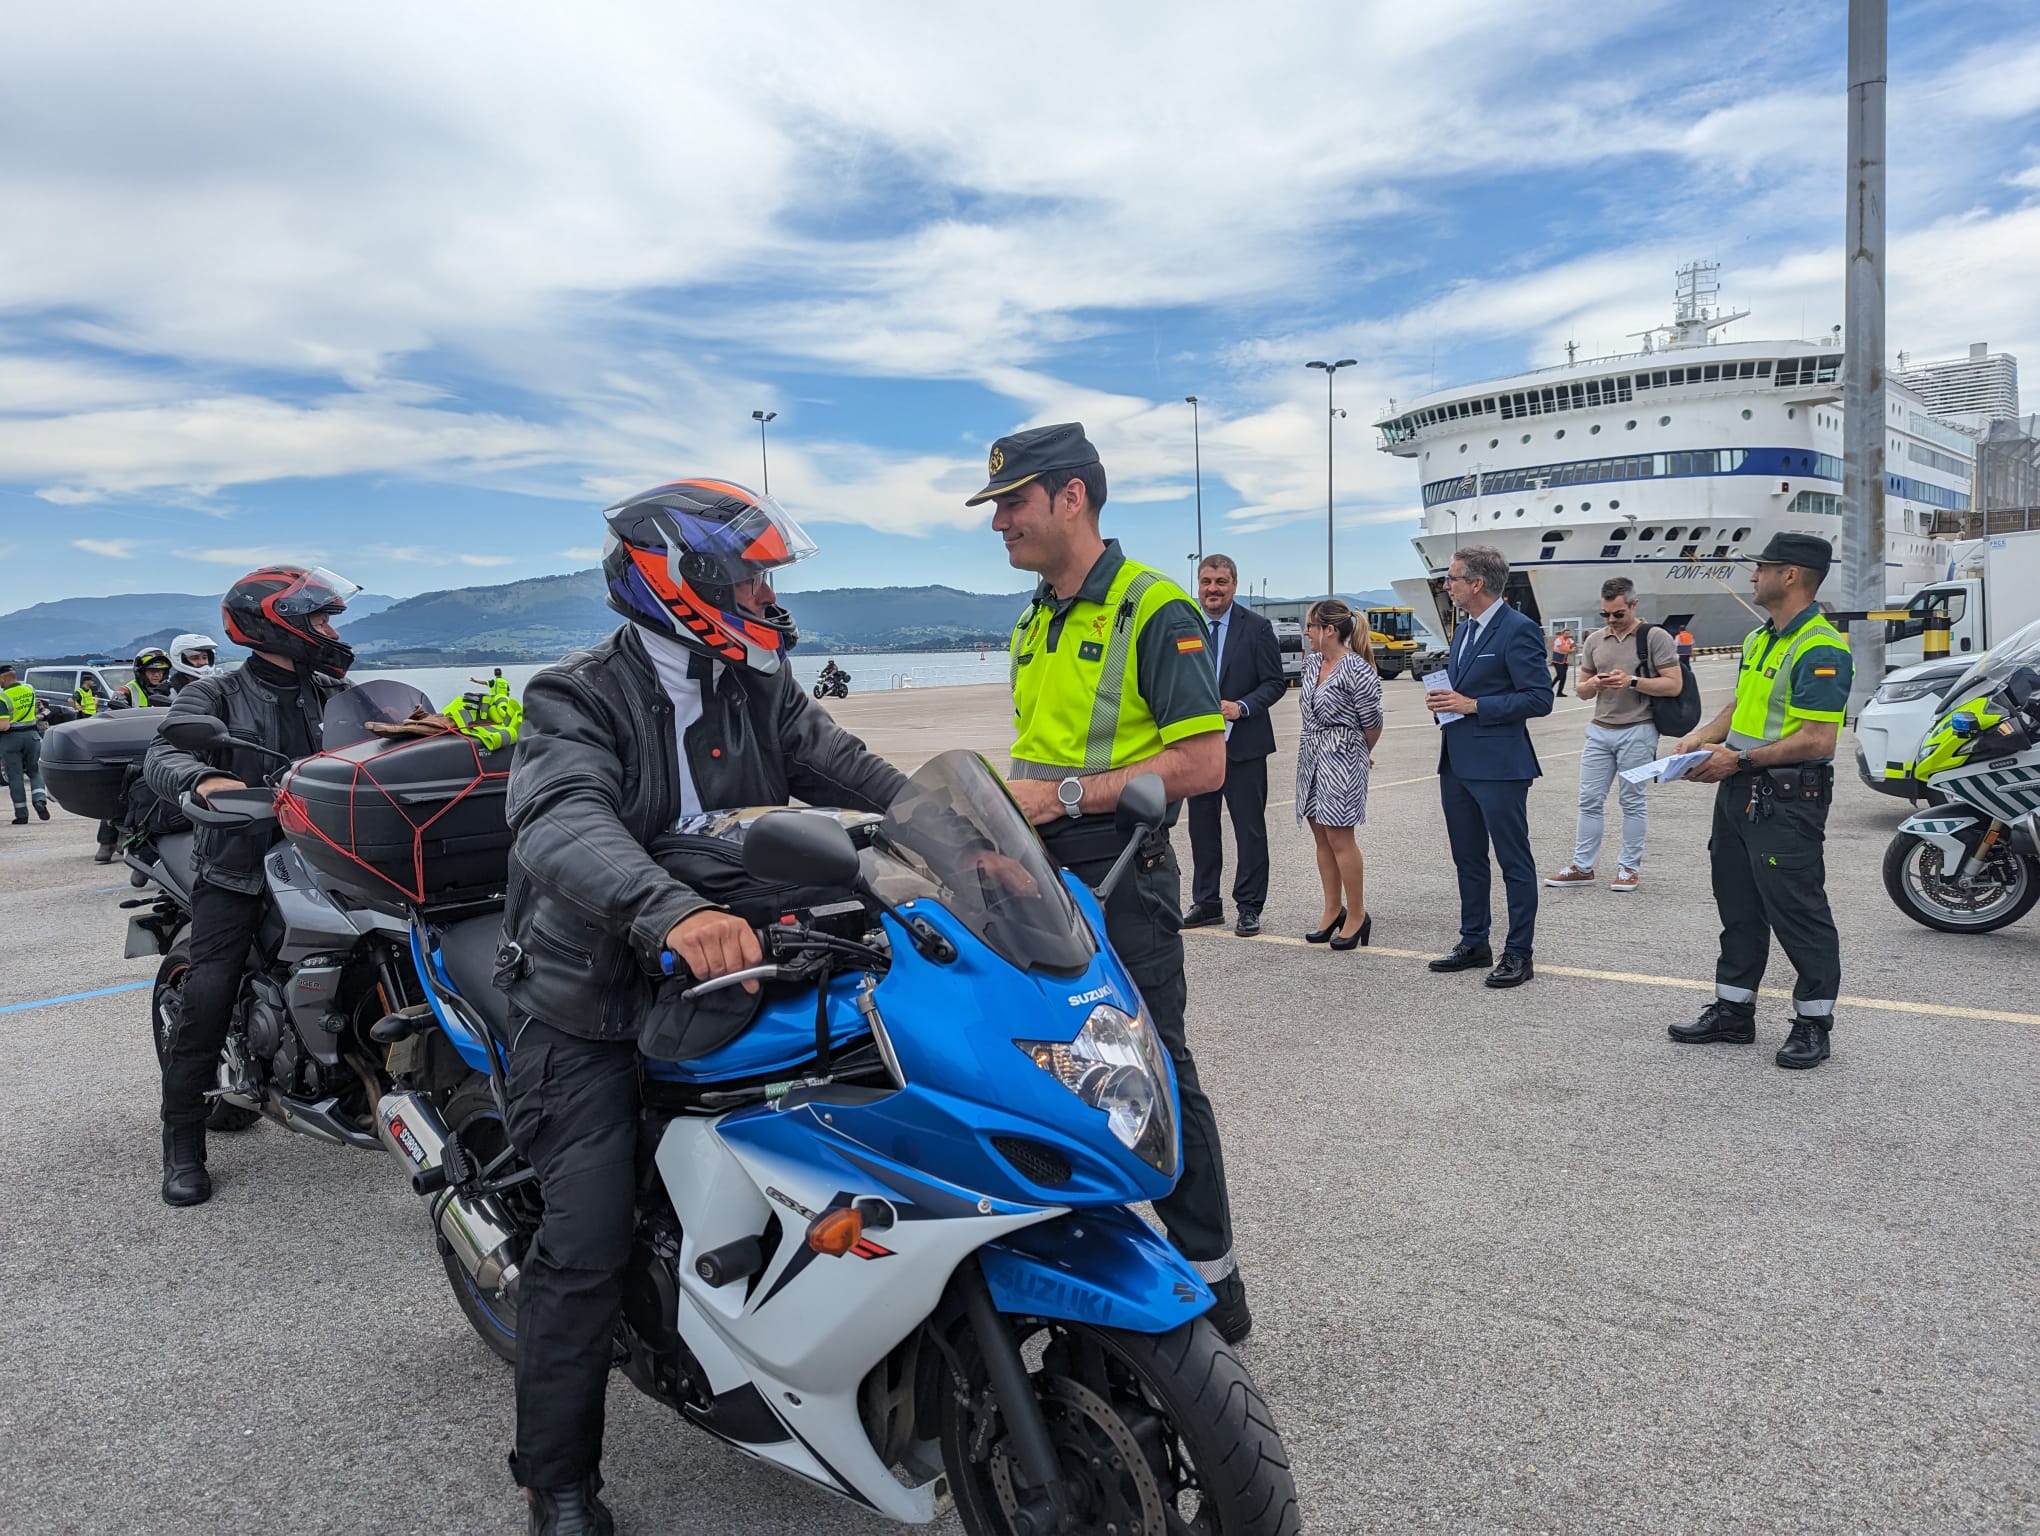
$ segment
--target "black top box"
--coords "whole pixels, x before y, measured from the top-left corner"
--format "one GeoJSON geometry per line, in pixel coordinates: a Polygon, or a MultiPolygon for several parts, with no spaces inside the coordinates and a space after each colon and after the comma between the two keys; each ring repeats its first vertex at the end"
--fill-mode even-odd
{"type": "Polygon", "coordinates": [[[480,899],[503,891],[512,836],[504,814],[511,750],[488,751],[466,736],[448,733],[426,737],[369,740],[301,760],[284,776],[277,799],[280,825],[298,852],[343,890],[379,905],[434,906],[480,899]]]}
{"type": "Polygon", "coordinates": [[[97,820],[120,820],[128,811],[124,785],[130,769],[138,768],[169,708],[132,708],[107,711],[48,729],[41,748],[41,771],[50,795],[65,811],[97,820]]]}

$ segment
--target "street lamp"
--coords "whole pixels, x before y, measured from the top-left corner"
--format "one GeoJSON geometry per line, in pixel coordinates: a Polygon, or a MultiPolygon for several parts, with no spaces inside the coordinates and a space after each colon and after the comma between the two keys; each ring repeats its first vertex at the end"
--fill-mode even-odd
{"type": "Polygon", "coordinates": [[[1199,423],[1199,398],[1193,395],[1183,397],[1193,408],[1193,461],[1195,474],[1196,500],[1197,557],[1201,567],[1203,552],[1201,514],[1201,449],[1199,423]]]}
{"type": "Polygon", "coordinates": [[[769,497],[769,461],[767,457],[765,424],[770,421],[776,419],[776,412],[755,410],[750,414],[759,424],[761,444],[761,470],[763,482],[762,492],[769,497]]]}
{"type": "Polygon", "coordinates": [[[1329,363],[1322,361],[1310,361],[1307,367],[1324,371],[1327,379],[1328,420],[1327,425],[1327,597],[1335,596],[1333,538],[1333,443],[1332,420],[1335,408],[1332,404],[1333,378],[1339,369],[1356,364],[1357,360],[1349,358],[1329,363]]]}

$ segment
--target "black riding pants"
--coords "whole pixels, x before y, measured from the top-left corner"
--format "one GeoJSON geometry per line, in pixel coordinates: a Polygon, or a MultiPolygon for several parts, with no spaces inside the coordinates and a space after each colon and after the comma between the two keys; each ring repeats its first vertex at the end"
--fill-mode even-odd
{"type": "Polygon", "coordinates": [[[632,1248],[636,1191],[635,1167],[640,1118],[639,1057],[635,1039],[594,1041],[567,1034],[535,1019],[519,1019],[508,1072],[508,1129],[515,1145],[538,1174],[544,1198],[544,1217],[525,1258],[518,1290],[515,1477],[526,1488],[569,1486],[596,1470],[600,1460],[606,1391],[622,1304],[622,1279],[632,1248]]]}
{"type": "Polygon", "coordinates": [[[1841,981],[1839,939],[1825,888],[1824,833],[1829,808],[1822,803],[1758,794],[1759,776],[1740,773],[1718,785],[1709,847],[1712,884],[1722,927],[1716,973],[1717,995],[1725,1001],[1753,1005],[1767,966],[1774,934],[1797,973],[1793,993],[1796,1015],[1831,1020],[1841,981]],[[1757,815],[1749,814],[1753,797],[1757,798],[1757,815]]]}
{"type": "Polygon", "coordinates": [[[218,1064],[261,919],[264,896],[239,893],[200,880],[193,890],[189,969],[183,989],[183,1009],[162,1074],[161,1120],[170,1125],[204,1123],[210,1106],[203,1095],[217,1083],[218,1064]]]}
{"type": "MultiPolygon", "coordinates": [[[[1173,1244],[1193,1263],[1208,1264],[1230,1256],[1233,1238],[1220,1135],[1211,1101],[1202,1088],[1186,1032],[1187,987],[1180,927],[1180,875],[1173,851],[1165,838],[1157,838],[1117,887],[1105,909],[1108,940],[1137,985],[1174,1064],[1180,1101],[1183,1168],[1174,1192],[1154,1206],[1173,1244]]],[[[1069,870],[1092,887],[1102,881],[1116,857],[1116,839],[1071,839],[1049,828],[1049,849],[1069,870]]]]}

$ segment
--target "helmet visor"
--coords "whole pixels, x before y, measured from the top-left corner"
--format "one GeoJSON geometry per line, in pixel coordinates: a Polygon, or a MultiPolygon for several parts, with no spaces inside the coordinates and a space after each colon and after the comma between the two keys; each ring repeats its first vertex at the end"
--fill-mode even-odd
{"type": "Polygon", "coordinates": [[[358,585],[325,568],[314,567],[307,570],[296,587],[274,599],[274,610],[280,617],[307,618],[317,613],[344,609],[348,600],[362,590],[358,585]]]}
{"type": "Polygon", "coordinates": [[[676,587],[684,580],[699,589],[733,588],[815,554],[818,546],[784,507],[772,498],[742,494],[748,503],[730,516],[727,492],[703,507],[696,500],[709,483],[678,482],[669,501],[655,490],[611,517],[611,536],[654,551],[664,544],[670,574],[676,587]],[[655,509],[671,519],[680,536],[677,546],[650,513],[655,509]]]}

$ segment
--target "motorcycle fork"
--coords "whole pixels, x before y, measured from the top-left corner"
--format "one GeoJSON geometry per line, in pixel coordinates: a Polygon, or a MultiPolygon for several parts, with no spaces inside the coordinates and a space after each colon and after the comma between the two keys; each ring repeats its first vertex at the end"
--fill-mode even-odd
{"type": "Polygon", "coordinates": [[[1961,861],[1955,873],[1957,881],[1966,881],[1974,879],[1988,861],[1991,853],[2005,831],[2005,823],[1993,817],[1974,850],[1961,861]]]}
{"type": "Polygon", "coordinates": [[[1070,1530],[1073,1511],[1049,1429],[1017,1343],[996,1309],[979,1261],[973,1255],[956,1269],[954,1283],[985,1368],[992,1394],[1011,1435],[1018,1465],[1039,1496],[1019,1511],[1013,1522],[1014,1536],[1048,1536],[1070,1530]]]}

